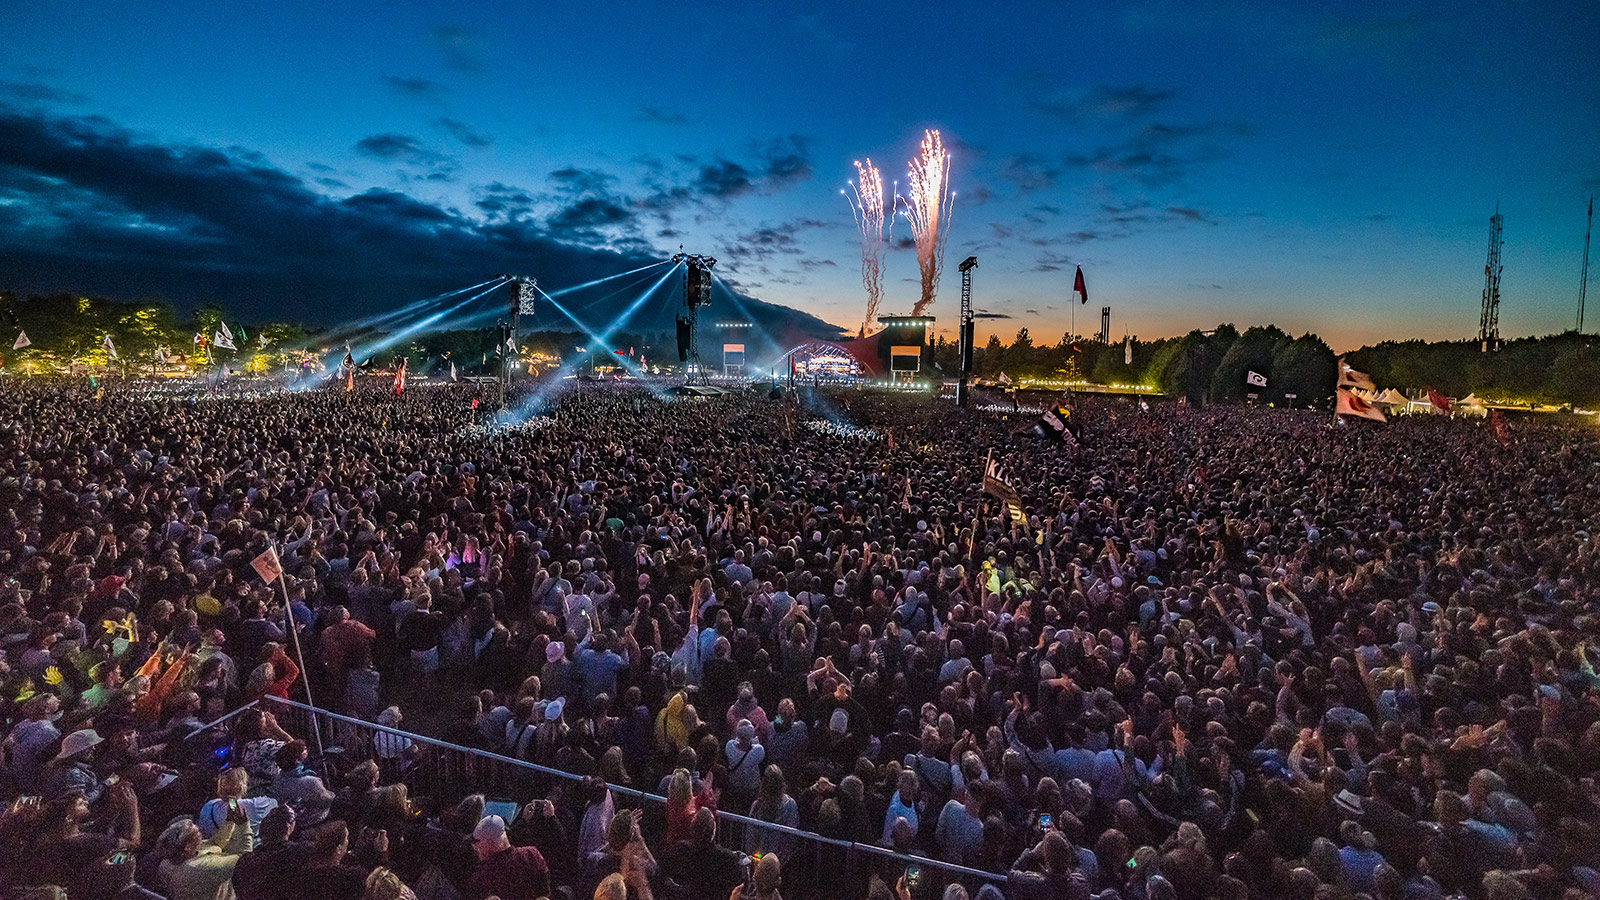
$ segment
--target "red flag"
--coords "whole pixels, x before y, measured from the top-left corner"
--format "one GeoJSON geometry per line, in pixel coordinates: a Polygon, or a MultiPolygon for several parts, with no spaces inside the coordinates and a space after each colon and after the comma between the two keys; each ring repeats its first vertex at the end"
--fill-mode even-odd
{"type": "Polygon", "coordinates": [[[273,583],[282,573],[282,567],[274,548],[270,547],[251,561],[251,565],[262,579],[269,584],[273,583]]]}
{"type": "Polygon", "coordinates": [[[1080,295],[1080,304],[1087,304],[1087,291],[1084,276],[1080,265],[1076,269],[1073,291],[1080,295]]]}
{"type": "Polygon", "coordinates": [[[1386,417],[1383,412],[1351,391],[1340,388],[1336,390],[1337,398],[1337,414],[1372,419],[1378,421],[1387,421],[1386,417]]]}
{"type": "Polygon", "coordinates": [[[353,392],[353,383],[354,369],[352,368],[347,370],[347,375],[346,392],[353,392]]]}
{"type": "Polygon", "coordinates": [[[404,394],[406,375],[408,363],[408,358],[403,358],[402,363],[396,375],[395,386],[395,391],[397,395],[404,394]]]}
{"type": "Polygon", "coordinates": [[[1429,388],[1427,392],[1430,403],[1436,408],[1442,412],[1449,413],[1451,410],[1451,400],[1433,388],[1429,388]]]}

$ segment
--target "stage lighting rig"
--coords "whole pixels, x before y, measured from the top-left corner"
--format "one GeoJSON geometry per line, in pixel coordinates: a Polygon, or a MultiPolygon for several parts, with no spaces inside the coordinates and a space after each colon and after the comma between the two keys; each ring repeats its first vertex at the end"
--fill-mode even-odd
{"type": "Polygon", "coordinates": [[[711,297],[712,269],[718,261],[713,257],[681,252],[680,246],[680,252],[672,257],[672,262],[685,265],[684,296],[686,314],[678,319],[679,358],[685,365],[687,385],[705,384],[706,377],[701,365],[697,341],[697,321],[699,307],[709,304],[711,297]]]}

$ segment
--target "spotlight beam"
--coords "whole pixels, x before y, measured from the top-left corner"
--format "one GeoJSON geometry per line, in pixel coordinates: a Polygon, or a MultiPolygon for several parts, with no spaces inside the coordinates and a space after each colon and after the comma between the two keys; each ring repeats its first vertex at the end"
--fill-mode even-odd
{"type": "Polygon", "coordinates": [[[667,264],[671,260],[662,260],[624,272],[589,281],[584,283],[559,289],[550,294],[540,291],[548,298],[559,297],[602,284],[609,281],[648,270],[657,266],[667,264]]]}

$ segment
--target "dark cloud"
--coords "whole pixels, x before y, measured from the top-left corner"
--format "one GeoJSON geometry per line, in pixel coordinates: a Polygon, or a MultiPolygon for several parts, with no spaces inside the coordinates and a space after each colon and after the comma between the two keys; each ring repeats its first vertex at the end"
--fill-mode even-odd
{"type": "Polygon", "coordinates": [[[1189,221],[1207,223],[1213,223],[1204,213],[1199,210],[1194,208],[1174,206],[1169,206],[1165,208],[1167,213],[1177,218],[1189,221]]]}
{"type": "Polygon", "coordinates": [[[444,26],[433,29],[433,36],[442,54],[445,65],[464,74],[478,75],[485,71],[485,66],[477,55],[477,34],[469,29],[450,26],[444,26]]]}
{"type": "Polygon", "coordinates": [[[813,219],[801,219],[775,226],[767,226],[736,236],[722,255],[733,261],[757,260],[763,262],[780,255],[800,255],[805,252],[797,237],[800,232],[810,229],[826,227],[827,223],[813,219]]]}
{"type": "Polygon", "coordinates": [[[1186,286],[1188,290],[1201,291],[1224,290],[1223,285],[1216,283],[1188,283],[1186,286]]]}
{"type": "Polygon", "coordinates": [[[655,106],[641,106],[636,117],[639,122],[668,125],[683,125],[688,124],[688,117],[681,112],[669,111],[655,106]]]}
{"type": "Polygon", "coordinates": [[[903,251],[908,250],[915,250],[916,247],[915,238],[907,236],[903,236],[892,240],[891,249],[903,251]]]}
{"type": "Polygon", "coordinates": [[[354,149],[358,154],[379,160],[418,163],[439,161],[440,155],[425,148],[418,139],[406,135],[386,133],[366,137],[357,142],[354,149]]]}
{"type": "Polygon", "coordinates": [[[1069,153],[1064,158],[1067,165],[1127,179],[1151,187],[1168,185],[1185,177],[1198,165],[1227,156],[1227,141],[1250,134],[1249,127],[1239,123],[1212,122],[1180,125],[1158,123],[1148,124],[1126,139],[1085,153],[1069,153]]]}
{"type": "Polygon", "coordinates": [[[445,116],[435,120],[435,124],[463,144],[475,148],[487,147],[493,144],[493,138],[478,132],[465,123],[445,116]]]}
{"type": "Polygon", "coordinates": [[[1015,185],[1019,192],[1027,193],[1053,187],[1064,171],[1060,162],[1036,153],[1029,152],[1010,157],[1002,163],[1000,174],[1015,185]]]}
{"type": "Polygon", "coordinates": [[[609,192],[611,185],[617,181],[615,176],[597,169],[587,169],[568,166],[551,172],[547,178],[560,190],[571,193],[580,194],[609,192]]]}
{"type": "Polygon", "coordinates": [[[482,189],[479,198],[473,204],[479,209],[492,216],[514,217],[528,212],[535,200],[525,191],[499,182],[494,182],[482,189]]]}
{"type": "Polygon", "coordinates": [[[974,312],[973,317],[976,319],[1009,319],[1014,317],[1009,314],[982,311],[980,312],[974,312]]]}
{"type": "Polygon", "coordinates": [[[701,196],[712,199],[728,199],[751,193],[755,188],[755,183],[750,171],[740,164],[726,160],[720,160],[713,164],[702,166],[693,186],[701,196]]]}
{"type": "Polygon", "coordinates": [[[1030,309],[1023,310],[1025,314],[1030,315],[1036,316],[1040,315],[1039,310],[1030,308],[1030,309]]]}
{"type": "Polygon", "coordinates": [[[0,98],[30,104],[37,103],[48,104],[79,105],[89,102],[89,98],[85,95],[74,92],[60,90],[41,83],[0,81],[0,98]]]}
{"type": "Polygon", "coordinates": [[[765,146],[758,155],[764,162],[763,172],[769,187],[778,188],[792,183],[809,179],[813,173],[808,151],[808,139],[798,135],[791,135],[776,139],[765,146]]]}
{"type": "Polygon", "coordinates": [[[419,99],[434,100],[442,98],[450,90],[444,85],[426,78],[383,75],[383,81],[391,91],[401,96],[419,99]]]}
{"type": "MultiPolygon", "coordinates": [[[[499,271],[531,271],[558,285],[578,283],[639,267],[660,257],[642,241],[626,239],[603,248],[574,245],[531,217],[478,219],[395,191],[373,189],[341,200],[321,193],[306,180],[248,156],[205,147],[152,143],[99,118],[63,118],[0,109],[0,259],[5,259],[4,287],[26,293],[64,290],[116,298],[165,297],[185,306],[217,300],[247,316],[298,318],[313,324],[350,321],[413,299],[483,281],[499,271]]],[[[807,314],[744,297],[742,303],[779,332],[794,327],[821,336],[838,334],[834,328],[807,314]]],[[[531,201],[526,193],[498,183],[483,191],[479,203],[499,204],[502,211],[531,201]]],[[[617,317],[616,300],[593,300],[593,308],[575,302],[571,308],[595,328],[617,317]]],[[[639,313],[638,327],[671,327],[672,303],[639,313]]],[[[570,213],[600,222],[617,214],[601,206],[570,213]]]]}
{"type": "Polygon", "coordinates": [[[1141,84],[1115,86],[1101,85],[1087,91],[1068,94],[1054,92],[1033,102],[1034,108],[1051,115],[1074,123],[1092,119],[1132,119],[1148,117],[1156,112],[1177,96],[1175,91],[1160,89],[1141,84]]]}
{"type": "Polygon", "coordinates": [[[563,209],[549,219],[549,225],[552,230],[562,232],[578,229],[590,229],[628,224],[634,219],[634,214],[622,205],[606,198],[590,197],[582,199],[563,209]]]}

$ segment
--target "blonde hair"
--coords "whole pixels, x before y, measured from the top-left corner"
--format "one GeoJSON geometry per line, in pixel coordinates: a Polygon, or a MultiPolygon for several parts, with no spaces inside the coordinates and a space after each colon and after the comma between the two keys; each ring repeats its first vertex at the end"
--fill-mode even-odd
{"type": "Polygon", "coordinates": [[[693,798],[693,787],[690,774],[687,769],[678,768],[671,775],[667,786],[666,797],[669,804],[680,806],[687,806],[693,798]]]}

